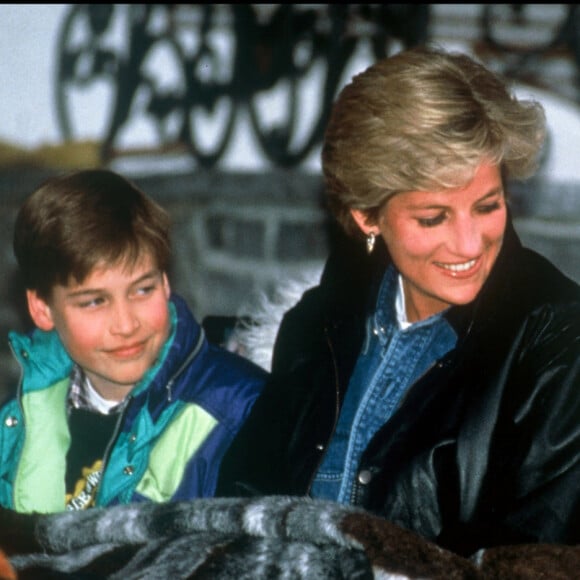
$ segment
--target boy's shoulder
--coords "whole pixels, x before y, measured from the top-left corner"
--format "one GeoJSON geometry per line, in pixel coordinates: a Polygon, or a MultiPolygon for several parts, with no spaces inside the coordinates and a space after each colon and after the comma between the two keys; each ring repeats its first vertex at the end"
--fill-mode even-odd
{"type": "Polygon", "coordinates": [[[73,363],[56,331],[45,331],[35,328],[25,333],[14,331],[9,332],[9,342],[13,353],[20,365],[26,378],[27,387],[35,388],[43,388],[69,376],[72,369],[73,363]]]}
{"type": "Polygon", "coordinates": [[[264,381],[268,375],[267,371],[255,362],[244,356],[236,352],[232,352],[221,346],[208,343],[208,356],[213,359],[218,372],[225,376],[238,377],[252,381],[264,381]]]}
{"type": "MultiPolygon", "coordinates": [[[[208,330],[206,324],[200,324],[184,299],[176,294],[172,294],[171,301],[175,309],[177,321],[182,325],[181,332],[189,336],[196,335],[197,339],[192,341],[198,343],[199,350],[202,351],[201,344],[207,345],[204,361],[216,365],[218,374],[233,375],[237,373],[243,376],[252,377],[262,377],[267,373],[264,369],[249,358],[230,350],[217,341],[214,332],[208,330]]],[[[190,342],[178,336],[180,343],[190,342]]]]}
{"type": "MultiPolygon", "coordinates": [[[[209,341],[205,335],[203,327],[199,325],[183,299],[173,295],[172,301],[176,308],[178,317],[185,325],[184,331],[188,334],[191,330],[197,336],[197,340],[192,340],[189,362],[181,375],[180,380],[183,389],[181,393],[184,398],[195,398],[198,402],[207,401],[214,402],[252,397],[262,389],[268,374],[265,370],[250,360],[237,353],[228,350],[222,346],[209,341]]],[[[188,341],[177,340],[181,345],[188,341]]]]}

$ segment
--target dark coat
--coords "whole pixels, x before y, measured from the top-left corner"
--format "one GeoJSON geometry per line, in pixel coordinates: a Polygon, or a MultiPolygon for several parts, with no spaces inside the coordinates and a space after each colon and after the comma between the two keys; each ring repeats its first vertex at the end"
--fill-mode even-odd
{"type": "MultiPolygon", "coordinates": [[[[118,415],[115,434],[108,446],[103,474],[95,500],[96,506],[145,501],[177,501],[213,495],[217,479],[219,462],[264,386],[266,373],[248,361],[209,343],[184,300],[173,294],[170,304],[174,331],[157,364],[132,391],[124,411],[118,415]],[[173,452],[174,442],[180,447],[173,452]]],[[[11,349],[21,364],[22,375],[19,393],[0,408],[0,505],[23,512],[54,512],[65,510],[65,492],[66,456],[71,437],[65,402],[73,363],[56,332],[35,329],[27,334],[10,333],[11,349]]]]}
{"type": "MultiPolygon", "coordinates": [[[[580,288],[537,253],[522,247],[510,222],[499,257],[477,299],[468,305],[451,307],[445,314],[459,335],[457,346],[412,385],[393,417],[377,432],[362,455],[355,503],[460,554],[471,554],[480,548],[504,544],[536,542],[580,544],[580,288]]],[[[364,320],[390,258],[382,245],[369,259],[357,245],[344,241],[329,258],[319,286],[306,292],[301,301],[283,317],[273,359],[273,381],[260,398],[224,461],[217,494],[232,495],[263,494],[307,494],[338,419],[340,408],[364,335],[364,320]]]]}

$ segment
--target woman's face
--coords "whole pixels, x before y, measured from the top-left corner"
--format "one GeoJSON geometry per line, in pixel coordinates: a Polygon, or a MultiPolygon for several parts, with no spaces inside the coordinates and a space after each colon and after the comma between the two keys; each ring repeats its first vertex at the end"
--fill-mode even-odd
{"type": "Polygon", "coordinates": [[[389,199],[379,216],[377,224],[367,225],[362,214],[354,209],[353,216],[365,233],[378,230],[385,241],[394,263],[402,275],[408,319],[413,322],[424,319],[453,305],[467,304],[476,297],[490,273],[500,250],[505,229],[507,212],[500,170],[496,165],[483,163],[478,168],[471,182],[467,186],[441,191],[411,191],[398,194],[389,199]]]}

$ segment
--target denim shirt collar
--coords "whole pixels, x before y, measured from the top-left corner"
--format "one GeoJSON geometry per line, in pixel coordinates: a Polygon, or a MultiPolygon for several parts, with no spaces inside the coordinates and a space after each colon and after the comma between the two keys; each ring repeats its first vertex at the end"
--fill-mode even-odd
{"type": "Polygon", "coordinates": [[[386,270],[378,293],[374,315],[371,315],[371,322],[369,330],[375,335],[383,346],[387,343],[388,337],[385,331],[391,324],[395,324],[397,328],[404,332],[410,328],[415,329],[433,324],[436,322],[444,315],[445,311],[433,315],[423,320],[410,324],[406,324],[406,314],[404,310],[405,304],[401,279],[401,275],[391,263],[386,270]]]}

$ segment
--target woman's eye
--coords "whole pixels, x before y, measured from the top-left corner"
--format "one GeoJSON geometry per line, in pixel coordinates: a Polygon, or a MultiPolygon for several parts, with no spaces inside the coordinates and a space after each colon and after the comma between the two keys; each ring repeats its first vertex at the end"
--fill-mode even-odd
{"type": "Polygon", "coordinates": [[[417,218],[418,223],[422,227],[433,227],[438,225],[442,223],[445,219],[445,214],[441,213],[433,217],[429,217],[417,218]]]}
{"type": "Polygon", "coordinates": [[[477,209],[478,213],[483,214],[488,214],[500,209],[501,206],[500,202],[494,202],[492,203],[483,205],[478,207],[477,209]]]}

